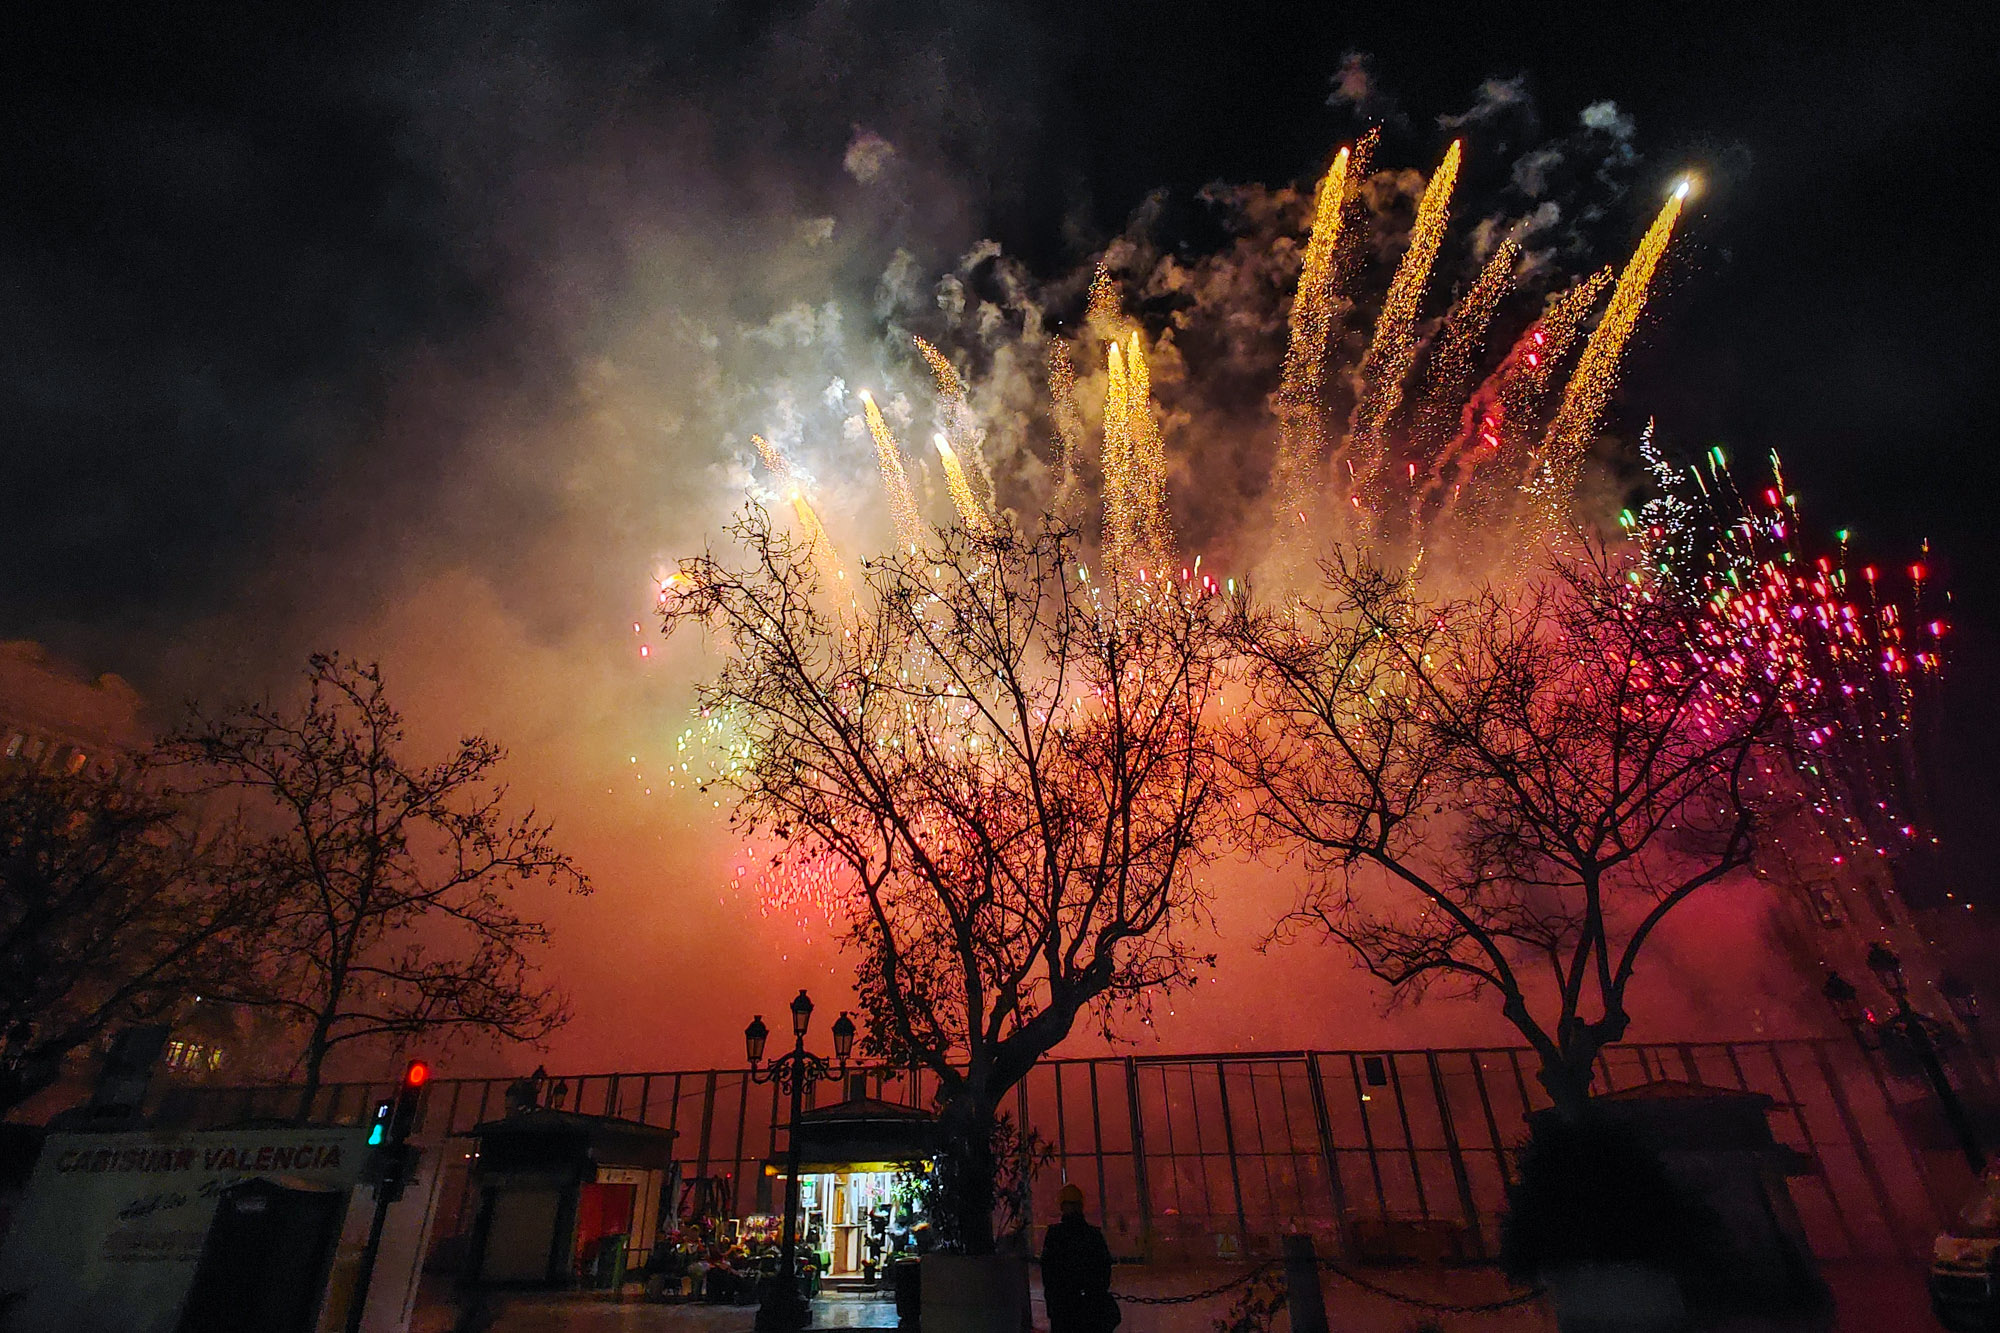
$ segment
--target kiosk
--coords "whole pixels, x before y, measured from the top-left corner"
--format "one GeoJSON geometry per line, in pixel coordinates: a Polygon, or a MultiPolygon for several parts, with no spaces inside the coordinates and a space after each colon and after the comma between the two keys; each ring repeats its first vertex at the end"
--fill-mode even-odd
{"type": "Polygon", "coordinates": [[[531,1109],[473,1127],[476,1144],[473,1183],[480,1200],[467,1260],[468,1272],[483,1284],[527,1286],[601,1286],[616,1289],[627,1270],[644,1264],[658,1228],[663,1193],[671,1171],[675,1131],[625,1119],[548,1109],[531,1109]]]}
{"type": "MultiPolygon", "coordinates": [[[[825,1260],[824,1279],[830,1286],[880,1286],[890,1258],[911,1248],[911,1233],[919,1218],[908,1190],[898,1186],[936,1155],[936,1121],[928,1112],[867,1097],[857,1091],[846,1100],[803,1113],[800,1118],[800,1233],[825,1260]]],[[[784,1167],[781,1159],[766,1167],[767,1178],[781,1180],[784,1167]]]]}

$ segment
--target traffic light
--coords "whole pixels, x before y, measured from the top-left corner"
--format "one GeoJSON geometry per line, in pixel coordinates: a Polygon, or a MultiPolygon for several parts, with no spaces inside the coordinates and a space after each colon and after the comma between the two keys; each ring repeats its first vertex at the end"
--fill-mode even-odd
{"type": "Polygon", "coordinates": [[[423,1060],[411,1060],[407,1066],[396,1095],[388,1136],[391,1144],[399,1145],[406,1141],[415,1123],[421,1091],[430,1079],[430,1067],[423,1060]]]}
{"type": "Polygon", "coordinates": [[[367,1142],[370,1147],[394,1146],[405,1142],[414,1126],[421,1091],[430,1079],[430,1068],[423,1060],[413,1060],[408,1065],[396,1092],[391,1098],[375,1103],[367,1142]]]}
{"type": "Polygon", "coordinates": [[[407,1140],[414,1127],[422,1091],[429,1080],[431,1070],[423,1060],[411,1060],[394,1095],[374,1105],[367,1144],[376,1150],[369,1180],[389,1198],[397,1198],[414,1171],[416,1152],[407,1146],[407,1140]]]}

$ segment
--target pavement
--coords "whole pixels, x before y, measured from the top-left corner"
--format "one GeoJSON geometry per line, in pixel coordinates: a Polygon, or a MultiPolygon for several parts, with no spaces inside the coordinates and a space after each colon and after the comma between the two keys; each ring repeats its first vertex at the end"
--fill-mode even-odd
{"type": "MultiPolygon", "coordinates": [[[[749,1333],[754,1327],[756,1306],[649,1303],[633,1298],[615,1302],[603,1296],[536,1293],[504,1296],[499,1319],[489,1333],[749,1333]]],[[[813,1302],[813,1329],[895,1329],[897,1322],[893,1302],[842,1297],[813,1302]]],[[[431,1308],[420,1308],[410,1333],[443,1333],[451,1328],[447,1313],[431,1308]]]]}
{"type": "MultiPolygon", "coordinates": [[[[751,1333],[755,1307],[648,1303],[638,1300],[635,1286],[622,1301],[591,1294],[531,1293],[503,1297],[500,1316],[489,1333],[751,1333]]],[[[1352,1333],[1555,1333],[1553,1313],[1541,1301],[1501,1311],[1470,1313],[1436,1310],[1365,1291],[1329,1273],[1323,1291],[1331,1328],[1352,1333]]],[[[1902,1265],[1831,1265],[1825,1272],[1837,1300],[1836,1333],[1926,1333],[1937,1328],[1930,1315],[1921,1269],[1902,1265]]],[[[1470,1306],[1506,1297],[1509,1289],[1491,1270],[1413,1269],[1368,1272],[1367,1279],[1379,1287],[1428,1302],[1470,1306]]],[[[1120,1333],[1209,1333],[1235,1300],[1240,1289],[1184,1305],[1126,1304],[1120,1333]]],[[[1245,1273],[1244,1267],[1118,1267],[1115,1288],[1124,1295],[1169,1296],[1200,1291],[1245,1273]]],[[[891,1301],[841,1296],[814,1301],[815,1329],[895,1328],[895,1310],[891,1301]]],[[[448,1290],[440,1285],[419,1307],[411,1333],[450,1333],[452,1316],[443,1302],[448,1290]]],[[[1037,1281],[1033,1289],[1035,1327],[1047,1328],[1037,1281]]],[[[1766,1333],[1768,1326],[1742,1326],[1727,1333],[1766,1333]]],[[[1272,1327],[1286,1333],[1289,1323],[1281,1314],[1272,1327]]]]}

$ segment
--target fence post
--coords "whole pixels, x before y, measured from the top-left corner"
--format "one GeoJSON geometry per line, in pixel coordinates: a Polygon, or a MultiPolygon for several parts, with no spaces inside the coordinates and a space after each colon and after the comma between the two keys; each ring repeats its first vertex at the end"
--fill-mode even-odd
{"type": "Polygon", "coordinates": [[[697,1178],[707,1178],[710,1153],[710,1141],[717,1087],[718,1070],[707,1070],[703,1093],[703,1104],[699,1144],[699,1153],[696,1171],[697,1178]]]}
{"type": "Polygon", "coordinates": [[[1312,1237],[1308,1234],[1289,1234],[1283,1237],[1283,1247],[1287,1310],[1292,1333],[1330,1333],[1321,1284],[1319,1263],[1312,1237]]]}
{"type": "MultiPolygon", "coordinates": [[[[1233,1119],[1226,1085],[1227,1075],[1225,1062],[1218,1060],[1215,1064],[1226,1149],[1230,1168],[1234,1205],[1239,1228],[1238,1241],[1241,1253],[1246,1257],[1250,1254],[1250,1236],[1242,1188],[1239,1159],[1233,1126],[1233,1119]]],[[[1197,1152],[1200,1152],[1200,1140],[1197,1136],[1197,1152]]],[[[1204,1181],[1207,1166],[1203,1163],[1204,1181]]]]}
{"type": "Polygon", "coordinates": [[[1308,1085],[1319,1143],[1327,1177],[1332,1215],[1333,1233],[1343,1248],[1348,1246],[1345,1190],[1340,1171],[1317,1053],[1309,1051],[1305,1055],[1308,1085]]]}
{"type": "Polygon", "coordinates": [[[1485,1249],[1479,1214],[1449,1101],[1449,1093],[1435,1050],[1425,1053],[1451,1172],[1459,1199],[1469,1242],[1474,1248],[1474,1257],[1484,1257],[1485,1249]]]}
{"type": "Polygon", "coordinates": [[[1152,1256],[1152,1217],[1145,1151],[1140,1089],[1135,1060],[1130,1056],[1124,1059],[1130,1123],[1130,1141],[1134,1171],[1135,1192],[1140,1213],[1140,1242],[1142,1254],[1149,1262],[1152,1256]]]}
{"type": "MultiPolygon", "coordinates": [[[[1094,1059],[1088,1062],[1093,1150],[1095,1161],[1097,1195],[1101,1207],[1108,1209],[1108,1193],[1098,1077],[1099,1061],[1094,1059]]],[[[1141,1238],[1143,1243],[1143,1228],[1141,1238]]]]}

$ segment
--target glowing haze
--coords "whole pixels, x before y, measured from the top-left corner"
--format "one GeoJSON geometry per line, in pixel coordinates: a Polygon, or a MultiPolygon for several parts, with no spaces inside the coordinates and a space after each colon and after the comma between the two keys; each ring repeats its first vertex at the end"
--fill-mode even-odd
{"type": "MultiPolygon", "coordinates": [[[[1571,366],[1565,360],[1608,282],[1602,273],[1551,291],[1515,290],[1522,239],[1501,236],[1442,318],[1425,317],[1464,146],[1455,140],[1422,190],[1386,295],[1370,313],[1361,297],[1349,175],[1372,145],[1339,149],[1312,202],[1302,247],[1282,234],[1292,207],[1270,212],[1272,231],[1244,230],[1237,246],[1284,246],[1303,255],[1294,273],[1286,345],[1268,415],[1249,429],[1268,446],[1263,503],[1277,502],[1268,524],[1244,520],[1220,534],[1240,571],[1284,592],[1327,541],[1356,543],[1384,562],[1444,566],[1447,582],[1506,580],[1526,570],[1543,542],[1597,522],[1572,499],[1688,190],[1673,188],[1571,366]],[[1489,358],[1485,338],[1503,304],[1517,294],[1526,308],[1519,343],[1489,358]],[[1363,352],[1345,368],[1336,350],[1342,325],[1367,329],[1363,352]]],[[[1187,550],[1173,520],[1165,426],[1175,426],[1188,486],[1202,485],[1201,460],[1215,442],[1243,429],[1215,422],[1199,364],[1177,359],[1174,332],[1241,313],[1226,306],[1179,308],[1156,334],[1132,311],[1110,257],[1094,268],[1080,322],[1065,330],[1046,318],[1064,284],[1036,290],[1022,272],[988,250],[1012,299],[969,327],[965,370],[934,340],[907,334],[912,361],[929,371],[937,478],[903,450],[874,394],[858,390],[859,430],[850,415],[828,442],[804,430],[794,451],[836,476],[864,430],[881,482],[872,510],[843,510],[846,546],[914,548],[931,522],[987,531],[997,522],[945,429],[956,433],[989,486],[996,470],[982,443],[1009,442],[998,521],[1056,511],[1095,535],[1099,573],[1117,596],[1142,595],[1145,582],[1179,579],[1217,590],[1227,580],[1187,550]],[[1176,364],[1177,412],[1154,400],[1151,364],[1176,364]],[[1076,366],[1097,372],[1080,385],[1076,366]]],[[[1280,1035],[1257,1027],[1243,1004],[1271,975],[1239,955],[1163,1025],[1183,1046],[1358,1041],[1353,1021],[1280,1035]]],[[[752,842],[736,857],[735,884],[768,911],[773,932],[820,923],[822,904],[841,893],[840,870],[789,848],[752,842]]],[[[728,718],[705,715],[678,736],[663,781],[682,795],[728,799],[716,779],[742,756],[728,718]]],[[[1238,861],[1215,869],[1240,890],[1219,894],[1218,925],[1255,940],[1294,890],[1285,875],[1238,861]]],[[[751,501],[769,504],[772,486],[793,498],[802,538],[827,562],[833,547],[819,518],[800,500],[802,466],[762,435],[753,437],[765,470],[746,487],[751,501]]],[[[1341,958],[1281,956],[1276,966],[1351,990],[1341,958]]],[[[1457,1040],[1486,1038],[1487,1016],[1425,1011],[1419,1030],[1452,1023],[1457,1040]]],[[[1710,910],[1755,922],[1765,901],[1755,892],[1710,910]]],[[[1654,998],[1653,1013],[1691,1022],[1671,991],[1654,998]]],[[[656,600],[669,607],[685,574],[660,577],[656,600]]],[[[1356,206],[1363,233],[1378,230],[1388,211],[1356,206]]],[[[1718,614],[1715,635],[1727,647],[1739,627],[1718,614]]],[[[830,412],[844,405],[838,380],[822,396],[830,412]]],[[[835,601],[862,594],[833,582],[835,601]]],[[[1158,272],[1131,275],[1141,293],[1158,272]]]]}
{"type": "MultiPolygon", "coordinates": [[[[556,1040],[552,1067],[669,1067],[737,1058],[742,1024],[804,986],[837,1009],[847,968],[812,916],[771,907],[752,888],[770,851],[733,842],[700,775],[727,733],[688,713],[689,682],[709,665],[698,642],[661,643],[649,614],[677,557],[712,541],[747,496],[793,521],[839,576],[933,522],[987,523],[1056,506],[1103,535],[1103,560],[1120,569],[1283,581],[1330,538],[1367,539],[1388,557],[1479,575],[1532,523],[1566,522],[1647,303],[1693,201],[1641,170],[1615,106],[1562,138],[1563,151],[1590,160],[1588,201],[1466,192],[1486,144],[1475,120],[1404,161],[1362,136],[1294,166],[1302,185],[1211,185],[1192,202],[1211,241],[1183,246],[1157,200],[1064,265],[1034,267],[980,238],[978,184],[938,165],[944,128],[973,125],[979,151],[1008,152],[1012,86],[929,51],[882,73],[898,100],[822,112],[810,23],[765,47],[741,78],[769,95],[724,118],[702,101],[625,101],[617,69],[573,81],[478,43],[425,78],[447,94],[405,106],[409,151],[440,163],[445,213],[493,290],[504,338],[410,349],[380,376],[382,438],[340,453],[224,606],[162,642],[156,697],[276,687],[318,645],[381,659],[421,749],[479,729],[508,745],[517,793],[548,815],[600,888],[591,899],[550,901],[551,967],[575,995],[578,1020],[556,1040]],[[1598,254],[1577,219],[1592,211],[1626,218],[1617,254],[1598,254]]],[[[1471,1006],[1438,1006],[1382,1017],[1379,994],[1334,950],[1254,947],[1294,890],[1281,868],[1231,863],[1214,867],[1222,966],[1141,1040],[1179,1050],[1509,1039],[1502,1025],[1471,1006]]],[[[1795,984],[1774,961],[1729,959],[1726,989],[1670,977],[1670,939],[1636,1032],[1795,1030],[1795,984]]],[[[1679,933],[1756,935],[1762,900],[1717,894],[1679,933]]],[[[342,440],[349,423],[331,408],[313,419],[318,438],[342,440]]]]}

